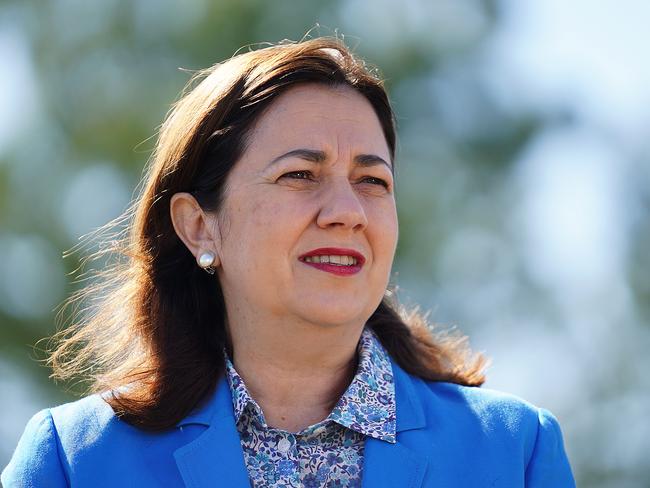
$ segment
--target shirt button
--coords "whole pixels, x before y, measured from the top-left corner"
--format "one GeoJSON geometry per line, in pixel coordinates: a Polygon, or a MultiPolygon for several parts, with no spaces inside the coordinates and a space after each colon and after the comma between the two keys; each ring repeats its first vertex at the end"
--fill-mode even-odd
{"type": "Polygon", "coordinates": [[[291,447],[291,443],[288,439],[284,438],[282,438],[278,443],[277,447],[280,452],[285,453],[289,451],[291,447]]]}

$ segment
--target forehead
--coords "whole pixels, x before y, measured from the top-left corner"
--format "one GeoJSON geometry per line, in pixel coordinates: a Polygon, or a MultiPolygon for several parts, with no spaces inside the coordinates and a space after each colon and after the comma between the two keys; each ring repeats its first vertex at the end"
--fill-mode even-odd
{"type": "Polygon", "coordinates": [[[372,151],[389,160],[389,151],[380,122],[370,102],[361,94],[349,86],[330,87],[318,84],[307,84],[290,88],[276,99],[260,117],[254,126],[249,141],[249,150],[262,146],[266,148],[291,149],[298,147],[312,147],[316,149],[345,148],[362,152],[372,151]]]}

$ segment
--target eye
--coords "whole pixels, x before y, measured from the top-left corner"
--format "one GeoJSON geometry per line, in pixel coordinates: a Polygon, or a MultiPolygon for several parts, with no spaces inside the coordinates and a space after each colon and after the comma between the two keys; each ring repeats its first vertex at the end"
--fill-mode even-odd
{"type": "Polygon", "coordinates": [[[310,171],[304,170],[300,171],[295,171],[283,174],[281,178],[287,177],[292,179],[296,179],[311,180],[313,177],[313,175],[310,171]]]}
{"type": "Polygon", "coordinates": [[[389,187],[388,183],[384,180],[380,178],[374,177],[367,177],[362,180],[362,181],[366,181],[371,183],[371,184],[384,186],[385,188],[389,187]]]}

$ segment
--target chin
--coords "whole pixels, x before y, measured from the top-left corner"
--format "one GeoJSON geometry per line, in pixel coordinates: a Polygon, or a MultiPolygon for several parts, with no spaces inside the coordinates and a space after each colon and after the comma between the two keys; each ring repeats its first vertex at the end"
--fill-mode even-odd
{"type": "Polygon", "coordinates": [[[299,315],[311,322],[327,326],[337,326],[348,325],[358,323],[365,323],[376,307],[373,307],[371,311],[367,307],[360,307],[358,303],[344,303],[332,304],[331,302],[318,305],[316,301],[306,301],[302,303],[309,306],[300,306],[299,315]]]}

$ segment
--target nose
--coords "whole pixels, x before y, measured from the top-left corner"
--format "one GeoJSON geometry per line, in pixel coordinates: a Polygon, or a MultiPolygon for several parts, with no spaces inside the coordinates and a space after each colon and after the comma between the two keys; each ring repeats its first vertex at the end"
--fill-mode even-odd
{"type": "Polygon", "coordinates": [[[320,211],[317,218],[317,223],[321,228],[334,227],[338,227],[358,231],[366,228],[368,224],[366,213],[362,202],[349,181],[347,177],[332,178],[322,191],[322,202],[320,211]]]}

